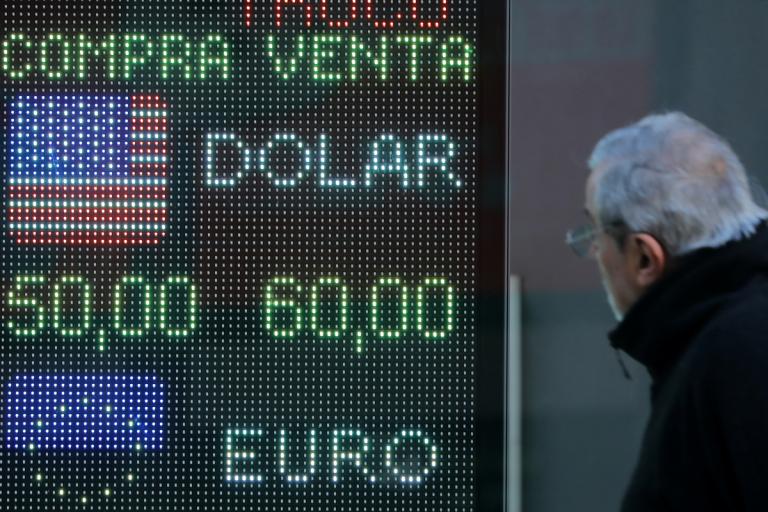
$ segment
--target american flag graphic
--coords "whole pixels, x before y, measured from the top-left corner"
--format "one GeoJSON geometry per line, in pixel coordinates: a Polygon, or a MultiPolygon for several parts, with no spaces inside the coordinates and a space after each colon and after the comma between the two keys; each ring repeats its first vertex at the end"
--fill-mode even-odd
{"type": "Polygon", "coordinates": [[[121,245],[157,244],[166,232],[167,214],[168,115],[166,103],[157,96],[145,95],[120,96],[84,95],[27,95],[16,97],[11,104],[7,166],[8,207],[7,212],[8,231],[17,242],[23,244],[121,245]]]}

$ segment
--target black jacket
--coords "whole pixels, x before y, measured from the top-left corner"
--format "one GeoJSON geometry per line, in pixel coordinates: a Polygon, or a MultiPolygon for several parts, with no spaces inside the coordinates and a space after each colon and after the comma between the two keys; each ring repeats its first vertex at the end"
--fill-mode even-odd
{"type": "Polygon", "coordinates": [[[762,223],[754,236],[714,249],[701,249],[680,258],[678,265],[653,285],[633,306],[609,337],[613,346],[624,351],[647,367],[651,376],[651,416],[647,425],[639,460],[622,505],[623,512],[645,512],[768,511],[768,228],[762,223]]]}

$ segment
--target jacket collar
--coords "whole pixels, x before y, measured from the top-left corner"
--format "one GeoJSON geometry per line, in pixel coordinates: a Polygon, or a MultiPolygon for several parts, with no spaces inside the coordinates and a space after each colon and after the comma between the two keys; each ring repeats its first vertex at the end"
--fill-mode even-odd
{"type": "Polygon", "coordinates": [[[652,285],[630,309],[616,328],[609,332],[608,336],[613,347],[624,351],[647,368],[655,379],[678,360],[692,339],[716,310],[758,273],[768,273],[768,227],[761,221],[752,237],[731,242],[721,247],[700,249],[678,258],[673,269],[652,285]]]}

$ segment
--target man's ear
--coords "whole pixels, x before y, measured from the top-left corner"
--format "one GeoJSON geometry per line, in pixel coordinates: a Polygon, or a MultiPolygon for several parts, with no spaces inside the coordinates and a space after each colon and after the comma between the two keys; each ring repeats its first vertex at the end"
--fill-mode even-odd
{"type": "Polygon", "coordinates": [[[666,269],[667,259],[663,246],[651,235],[644,233],[634,233],[629,235],[628,245],[628,249],[630,253],[629,263],[632,267],[630,270],[636,284],[640,287],[645,288],[651,285],[661,277],[666,269]]]}

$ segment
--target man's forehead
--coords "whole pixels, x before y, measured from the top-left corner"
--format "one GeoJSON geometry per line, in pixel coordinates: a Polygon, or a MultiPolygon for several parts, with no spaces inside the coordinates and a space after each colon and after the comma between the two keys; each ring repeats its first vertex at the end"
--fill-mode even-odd
{"type": "Polygon", "coordinates": [[[621,162],[621,159],[612,158],[614,159],[604,159],[599,162],[595,163],[588,168],[589,172],[586,183],[587,204],[589,205],[590,197],[594,192],[597,183],[604,174],[621,162]]]}
{"type": "Polygon", "coordinates": [[[603,174],[610,169],[610,165],[606,165],[608,162],[603,162],[590,168],[590,169],[585,188],[585,201],[583,207],[583,211],[591,223],[596,225],[599,224],[596,213],[595,193],[596,193],[597,184],[602,174],[603,174]]]}
{"type": "Polygon", "coordinates": [[[595,187],[595,183],[596,171],[592,170],[589,175],[586,182],[585,191],[585,203],[584,207],[588,214],[589,213],[591,205],[593,202],[593,196],[595,187]]]}

